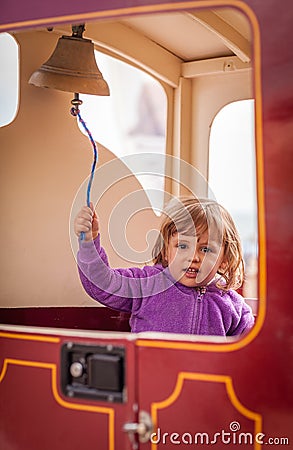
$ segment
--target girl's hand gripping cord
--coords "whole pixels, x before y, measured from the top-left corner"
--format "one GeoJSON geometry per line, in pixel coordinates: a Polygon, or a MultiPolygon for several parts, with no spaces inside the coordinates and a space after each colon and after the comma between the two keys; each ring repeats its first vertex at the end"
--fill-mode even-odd
{"type": "Polygon", "coordinates": [[[98,236],[99,230],[99,223],[98,218],[94,210],[92,202],[90,203],[90,207],[86,206],[82,207],[82,208],[76,217],[74,223],[74,230],[76,235],[80,238],[80,237],[83,232],[83,240],[86,241],[94,240],[98,236]]]}

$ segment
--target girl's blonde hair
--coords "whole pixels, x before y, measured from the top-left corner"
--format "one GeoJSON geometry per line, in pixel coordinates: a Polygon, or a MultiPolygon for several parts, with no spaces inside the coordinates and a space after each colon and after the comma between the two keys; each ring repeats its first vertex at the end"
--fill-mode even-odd
{"type": "Polygon", "coordinates": [[[162,264],[165,268],[167,264],[165,257],[170,238],[177,233],[193,236],[202,234],[208,230],[209,236],[216,232],[217,236],[224,248],[224,254],[223,258],[226,263],[224,269],[218,272],[225,281],[225,284],[219,282],[217,285],[220,289],[226,290],[239,288],[242,284],[244,275],[244,263],[240,238],[234,222],[227,210],[215,201],[208,199],[198,199],[194,197],[181,197],[171,201],[165,211],[165,217],[161,223],[160,234],[153,248],[153,260],[154,264],[162,264]]]}

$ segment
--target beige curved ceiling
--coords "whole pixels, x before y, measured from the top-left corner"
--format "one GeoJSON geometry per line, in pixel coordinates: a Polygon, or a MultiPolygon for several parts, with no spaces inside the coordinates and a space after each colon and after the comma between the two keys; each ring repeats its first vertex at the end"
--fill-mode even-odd
{"type": "Polygon", "coordinates": [[[244,14],[236,9],[228,8],[219,9],[215,10],[204,10],[159,14],[155,14],[131,17],[120,20],[120,22],[136,31],[141,33],[146,37],[170,52],[185,62],[229,56],[238,56],[241,61],[245,62],[249,62],[251,53],[250,47],[251,37],[251,30],[248,20],[244,14]]]}

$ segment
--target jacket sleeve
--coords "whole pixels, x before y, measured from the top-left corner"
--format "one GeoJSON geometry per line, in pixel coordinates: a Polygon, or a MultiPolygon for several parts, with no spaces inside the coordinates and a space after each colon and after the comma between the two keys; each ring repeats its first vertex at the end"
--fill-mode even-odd
{"type": "Polygon", "coordinates": [[[230,336],[235,336],[244,333],[248,332],[253,326],[255,322],[254,316],[252,310],[250,306],[246,304],[244,298],[235,291],[230,291],[230,293],[233,305],[233,312],[232,317],[233,315],[231,326],[226,334],[230,336]]]}
{"type": "Polygon", "coordinates": [[[139,299],[141,296],[141,288],[140,279],[143,275],[143,269],[133,268],[135,269],[112,269],[109,265],[107,256],[100,244],[100,235],[94,241],[86,242],[80,242],[80,248],[77,256],[78,268],[81,281],[85,290],[91,297],[104,305],[120,311],[131,312],[134,299],[139,299]]]}

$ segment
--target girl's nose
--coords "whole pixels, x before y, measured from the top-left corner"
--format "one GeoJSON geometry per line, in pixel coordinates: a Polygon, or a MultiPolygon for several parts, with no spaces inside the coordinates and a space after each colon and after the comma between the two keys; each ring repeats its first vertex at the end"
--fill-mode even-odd
{"type": "Polygon", "coordinates": [[[193,262],[200,262],[200,258],[199,254],[197,250],[196,249],[193,255],[191,255],[190,261],[193,262]]]}

